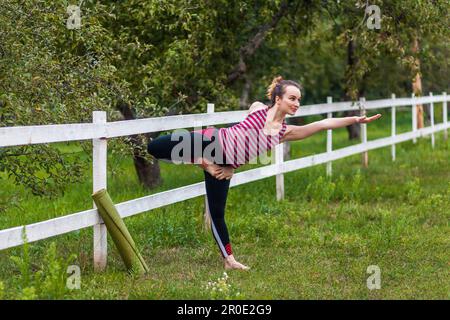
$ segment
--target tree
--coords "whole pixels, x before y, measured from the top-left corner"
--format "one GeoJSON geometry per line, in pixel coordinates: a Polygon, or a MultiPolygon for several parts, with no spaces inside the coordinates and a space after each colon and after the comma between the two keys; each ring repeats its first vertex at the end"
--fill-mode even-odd
{"type": "MultiPolygon", "coordinates": [[[[407,91],[417,71],[415,59],[420,59],[422,70],[436,81],[432,86],[424,82],[424,87],[445,88],[448,82],[444,77],[434,76],[443,72],[434,55],[445,57],[449,49],[442,44],[449,35],[443,22],[449,16],[445,1],[372,1],[382,9],[381,30],[368,30],[364,16],[367,1],[283,0],[268,1],[182,0],[150,1],[129,0],[121,2],[85,0],[81,7],[81,29],[67,29],[67,3],[47,0],[4,0],[0,9],[0,126],[80,122],[89,121],[93,110],[106,110],[110,121],[188,113],[205,112],[206,102],[215,102],[217,111],[243,109],[252,99],[263,100],[266,87],[277,73],[303,83],[303,103],[316,103],[331,95],[355,101],[361,95],[382,96],[394,89],[407,91]],[[413,34],[419,39],[421,51],[411,52],[413,34]]],[[[0,169],[31,189],[36,194],[54,194],[72,182],[79,180],[90,156],[90,142],[80,142],[88,156],[86,160],[63,153],[55,146],[45,145],[5,148],[0,151],[0,169]]],[[[112,139],[109,148],[117,155],[132,157],[141,184],[149,188],[161,183],[158,164],[146,153],[146,142],[159,133],[112,139]]]]}
{"type": "MultiPolygon", "coordinates": [[[[90,121],[92,110],[106,110],[114,120],[110,106],[117,95],[128,95],[128,86],[117,75],[116,70],[110,62],[115,54],[111,49],[111,35],[99,24],[99,17],[107,14],[102,6],[93,2],[84,10],[83,28],[76,30],[69,30],[66,26],[67,15],[66,8],[63,4],[50,1],[25,1],[7,0],[0,7],[0,50],[1,54],[0,67],[0,126],[31,125],[90,121]]],[[[86,162],[81,162],[71,154],[64,154],[56,147],[49,145],[35,145],[1,149],[0,155],[0,170],[5,171],[19,184],[26,185],[34,194],[51,196],[58,194],[66,186],[81,179],[86,162]]],[[[80,143],[86,152],[90,155],[90,143],[80,143]]]]}
{"type": "MultiPolygon", "coordinates": [[[[444,22],[448,20],[448,3],[442,0],[414,1],[379,1],[371,1],[370,6],[368,1],[339,1],[335,2],[326,1],[325,9],[333,20],[338,38],[346,44],[348,65],[346,75],[346,96],[352,100],[356,100],[365,93],[368,80],[376,67],[380,57],[387,55],[392,56],[408,69],[411,76],[411,82],[415,81],[414,89],[419,90],[420,70],[419,55],[424,56],[432,52],[418,52],[418,41],[426,43],[437,37],[448,39],[449,31],[444,22]],[[366,20],[362,16],[363,11],[373,16],[374,4],[380,11],[380,29],[370,29],[366,27],[366,20]]],[[[349,126],[349,138],[356,138],[360,134],[353,128],[349,126]]]]}
{"type": "MultiPolygon", "coordinates": [[[[90,119],[92,110],[106,110],[109,121],[201,111],[209,100],[228,109],[238,101],[230,84],[229,75],[239,59],[238,52],[246,52],[248,58],[255,53],[258,46],[255,41],[251,49],[242,51],[249,39],[258,38],[259,45],[276,23],[271,23],[262,34],[259,30],[274,18],[274,10],[284,15],[284,8],[291,5],[291,1],[275,2],[182,1],[144,2],[133,0],[122,2],[108,2],[84,1],[81,10],[81,28],[70,29],[65,26],[68,17],[66,4],[47,1],[25,1],[9,0],[1,7],[2,45],[2,59],[0,69],[5,80],[1,85],[2,125],[17,125],[80,122],[90,119]],[[11,26],[10,21],[17,21],[16,26],[11,26]]],[[[65,156],[53,146],[39,145],[2,149],[2,169],[15,177],[18,183],[24,183],[36,194],[52,194],[65,190],[63,186],[79,180],[83,164],[79,161],[65,156]],[[26,158],[17,166],[12,165],[27,152],[40,156],[29,162],[26,158]],[[42,171],[43,176],[37,179],[37,173],[42,171]]],[[[116,139],[110,146],[118,153],[132,155],[141,182],[149,188],[159,183],[159,167],[151,165],[151,158],[145,153],[146,135],[116,139]]],[[[86,153],[90,156],[90,143],[81,143],[86,153]]]]}

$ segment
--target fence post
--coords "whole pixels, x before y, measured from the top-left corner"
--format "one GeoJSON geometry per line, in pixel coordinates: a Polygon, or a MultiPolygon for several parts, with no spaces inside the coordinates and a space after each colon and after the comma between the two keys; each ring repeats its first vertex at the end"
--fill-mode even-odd
{"type": "MultiPolygon", "coordinates": [[[[447,124],[447,107],[447,103],[446,99],[447,93],[445,92],[443,92],[444,99],[443,104],[443,122],[446,126],[447,124]]],[[[444,132],[444,139],[447,140],[448,138],[448,129],[445,129],[444,132]]]]}
{"type": "MultiPolygon", "coordinates": [[[[396,133],[396,107],[394,106],[392,106],[391,111],[391,136],[394,137],[395,137],[396,133]]],[[[395,161],[396,159],[396,147],[395,143],[392,143],[391,150],[392,157],[392,161],[395,161]]],[[[391,95],[391,99],[394,100],[396,99],[396,96],[393,92],[391,95]]]]}
{"type": "MultiPolygon", "coordinates": [[[[333,152],[332,151],[332,129],[328,129],[327,132],[327,153],[333,152]]],[[[326,171],[327,176],[330,177],[331,177],[332,173],[332,161],[328,161],[330,162],[327,162],[326,171]]],[[[332,104],[332,98],[333,97],[329,96],[327,98],[327,104],[332,104]]],[[[332,118],[332,112],[328,112],[330,113],[327,113],[327,118],[330,119],[332,118]]]]}
{"type": "MultiPolygon", "coordinates": [[[[430,102],[430,122],[432,130],[434,130],[434,104],[433,102],[430,102]]],[[[431,134],[431,141],[432,147],[434,150],[435,144],[435,138],[434,131],[431,134]]],[[[429,94],[431,98],[433,97],[433,93],[431,91],[429,94]]]]}
{"type": "MultiPolygon", "coordinates": [[[[93,193],[107,186],[107,142],[106,138],[100,138],[98,139],[93,139],[93,193]]],[[[107,230],[104,223],[94,225],[93,229],[94,271],[102,271],[106,268],[107,256],[107,230]]],[[[93,111],[93,123],[97,124],[106,123],[106,111],[93,111]]],[[[97,208],[94,202],[93,204],[94,208],[97,208]]]]}
{"type": "MultiPolygon", "coordinates": [[[[276,187],[277,201],[280,201],[284,199],[284,173],[280,173],[276,175],[276,187]]],[[[284,161],[284,143],[281,143],[275,146],[275,162],[277,170],[281,169],[282,164],[284,161]]]]}
{"type": "MultiPolygon", "coordinates": [[[[204,221],[204,226],[206,231],[210,231],[211,229],[211,218],[208,212],[209,205],[208,203],[207,196],[205,193],[205,202],[204,221]]],[[[209,114],[214,113],[215,107],[216,106],[212,103],[207,103],[207,113],[209,114]]],[[[210,126],[209,126],[207,127],[212,127],[210,126]]]]}
{"type": "MultiPolygon", "coordinates": [[[[415,100],[415,96],[413,92],[412,95],[412,131],[415,132],[417,131],[417,110],[415,100]]],[[[416,137],[413,138],[413,143],[416,143],[417,141],[416,137]]]]}
{"type": "MultiPolygon", "coordinates": [[[[367,124],[361,124],[361,133],[362,143],[365,144],[367,143],[367,124]]],[[[362,166],[365,168],[369,167],[368,166],[368,151],[366,151],[362,153],[362,166]]],[[[360,100],[361,109],[360,114],[361,116],[365,116],[366,115],[365,104],[365,97],[361,97],[360,100]]]]}

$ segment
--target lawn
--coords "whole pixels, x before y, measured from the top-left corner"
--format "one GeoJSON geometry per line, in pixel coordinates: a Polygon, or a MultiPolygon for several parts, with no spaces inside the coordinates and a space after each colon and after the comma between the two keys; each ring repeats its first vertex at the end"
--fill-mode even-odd
{"type": "MultiPolygon", "coordinates": [[[[249,272],[230,271],[225,278],[221,259],[211,234],[203,229],[204,197],[199,197],[131,217],[124,220],[152,271],[144,276],[128,275],[112,241],[108,239],[108,267],[105,273],[94,273],[92,262],[92,228],[82,230],[0,252],[0,298],[7,299],[224,299],[450,299],[450,143],[440,131],[433,150],[430,138],[418,139],[417,144],[410,141],[396,145],[397,159],[392,162],[390,147],[369,151],[369,168],[362,168],[360,154],[333,162],[333,176],[329,180],[325,175],[325,164],[285,174],[285,199],[277,203],[274,177],[231,188],[225,213],[236,258],[251,267],[249,272]],[[66,268],[68,264],[79,266],[81,273],[81,289],[70,290],[65,287],[66,268]],[[369,290],[367,284],[367,268],[372,265],[378,266],[381,273],[381,289],[369,290]]],[[[71,186],[64,196],[51,200],[38,198],[9,180],[2,179],[0,211],[0,229],[46,220],[51,218],[92,208],[92,174],[87,170],[84,183],[71,186]]],[[[193,166],[180,166],[161,163],[164,185],[154,190],[148,191],[139,186],[131,159],[108,157],[108,191],[116,203],[201,181],[203,172],[193,166]]],[[[292,144],[292,159],[326,151],[326,132],[292,144]]],[[[368,140],[390,136],[390,112],[384,111],[382,119],[368,125],[368,140]]],[[[348,140],[345,128],[333,132],[333,150],[359,142],[348,140]]],[[[410,112],[397,112],[398,133],[409,131],[411,126],[410,112]]],[[[80,149],[76,144],[60,145],[73,152],[80,149]]],[[[440,122],[441,107],[435,105],[436,123],[440,122]]],[[[238,171],[257,166],[248,164],[238,171]]]]}

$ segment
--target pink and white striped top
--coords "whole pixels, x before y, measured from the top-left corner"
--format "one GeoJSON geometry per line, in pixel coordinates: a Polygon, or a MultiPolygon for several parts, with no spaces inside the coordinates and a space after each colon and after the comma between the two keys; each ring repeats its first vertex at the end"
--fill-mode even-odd
{"type": "Polygon", "coordinates": [[[283,120],[282,127],[278,133],[274,135],[266,135],[263,130],[267,116],[268,107],[251,113],[241,122],[231,127],[219,129],[219,140],[225,156],[225,164],[231,165],[233,168],[237,168],[243,164],[248,163],[252,160],[256,160],[258,156],[271,149],[277,145],[286,132],[287,126],[285,120],[283,120]]]}

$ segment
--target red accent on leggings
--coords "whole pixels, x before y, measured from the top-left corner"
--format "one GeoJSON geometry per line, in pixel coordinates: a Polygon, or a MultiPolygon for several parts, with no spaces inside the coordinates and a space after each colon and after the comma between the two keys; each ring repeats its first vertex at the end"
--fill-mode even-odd
{"type": "Polygon", "coordinates": [[[229,242],[225,247],[225,249],[228,255],[232,255],[232,252],[231,245],[229,242]]]}
{"type": "Polygon", "coordinates": [[[192,131],[195,132],[199,133],[205,136],[209,139],[213,136],[214,130],[218,130],[216,128],[212,127],[210,128],[209,128],[198,130],[192,131]]]}

